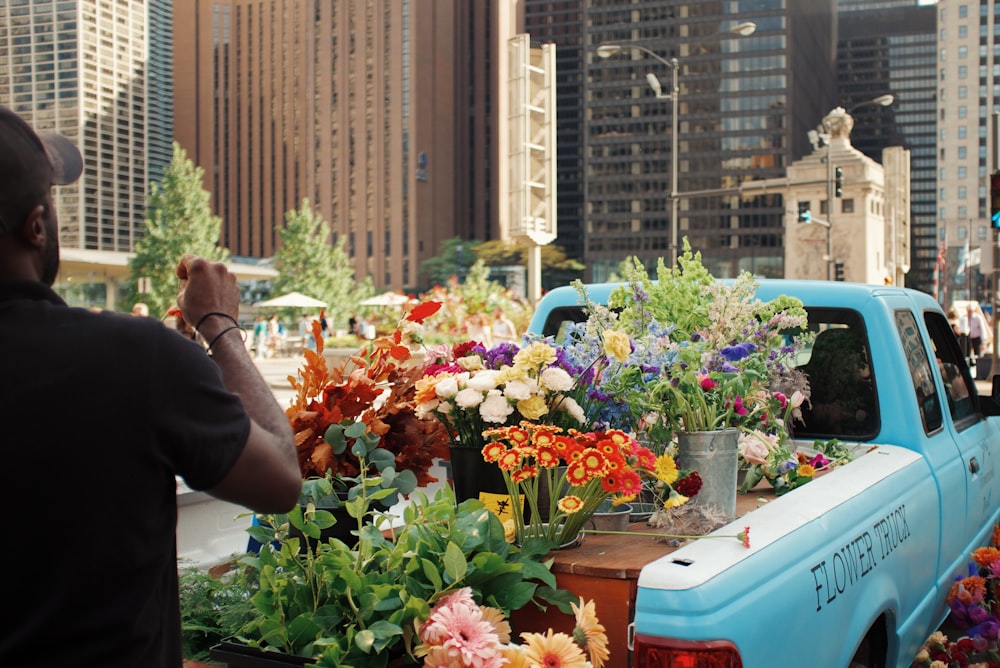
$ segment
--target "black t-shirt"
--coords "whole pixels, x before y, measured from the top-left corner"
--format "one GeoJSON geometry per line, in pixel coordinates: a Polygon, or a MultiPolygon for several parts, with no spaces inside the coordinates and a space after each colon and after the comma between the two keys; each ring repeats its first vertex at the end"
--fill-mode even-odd
{"type": "Polygon", "coordinates": [[[176,475],[194,489],[209,489],[222,480],[240,454],[249,434],[249,419],[238,398],[225,388],[219,370],[201,347],[153,319],[70,308],[52,291],[38,283],[0,281],[0,503],[6,519],[0,571],[4,573],[8,621],[0,638],[0,666],[176,667],[181,665],[176,550],[176,475]]]}

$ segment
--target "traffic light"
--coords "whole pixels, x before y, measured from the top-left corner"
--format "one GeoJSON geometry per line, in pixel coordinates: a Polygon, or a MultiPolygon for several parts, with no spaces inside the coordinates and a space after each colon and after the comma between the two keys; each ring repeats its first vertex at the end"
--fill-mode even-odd
{"type": "Polygon", "coordinates": [[[844,262],[839,260],[834,262],[834,275],[835,281],[839,281],[843,282],[845,280],[844,275],[844,262]]]}
{"type": "Polygon", "coordinates": [[[807,223],[811,222],[811,218],[810,203],[807,201],[798,201],[798,221],[800,222],[807,223]]]}
{"type": "Polygon", "coordinates": [[[834,193],[836,197],[842,197],[843,191],[843,170],[839,167],[834,168],[834,193]]]}
{"type": "Polygon", "coordinates": [[[995,171],[990,176],[990,190],[991,212],[991,224],[993,228],[1000,228],[1000,171],[995,171]]]}

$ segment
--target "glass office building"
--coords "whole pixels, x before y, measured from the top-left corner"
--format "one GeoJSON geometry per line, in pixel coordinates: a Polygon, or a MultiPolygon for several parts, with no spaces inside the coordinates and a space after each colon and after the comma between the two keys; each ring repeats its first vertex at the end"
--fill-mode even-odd
{"type": "Polygon", "coordinates": [[[852,134],[852,144],[877,162],[882,162],[882,150],[889,146],[902,146],[910,151],[910,268],[905,278],[905,286],[930,292],[934,264],[938,250],[937,230],[936,141],[937,130],[936,41],[936,10],[933,6],[914,7],[912,1],[889,8],[868,8],[862,2],[841,7],[839,21],[838,68],[838,87],[841,106],[854,110],[855,125],[852,134]],[[887,92],[894,95],[894,104],[885,108],[865,103],[887,92]]]}
{"type": "Polygon", "coordinates": [[[635,255],[651,268],[659,257],[670,258],[672,245],[671,196],[672,149],[677,148],[678,246],[685,237],[717,276],[734,276],[744,269],[766,276],[783,276],[783,232],[786,204],[779,195],[741,196],[741,182],[783,176],[786,166],[809,149],[806,133],[832,107],[834,86],[833,1],[684,2],[624,3],[613,0],[585,0],[577,13],[556,11],[552,3],[526,2],[526,28],[538,41],[555,40],[559,49],[569,45],[579,56],[557,60],[560,97],[583,93],[579,128],[560,127],[560,200],[574,164],[561,156],[579,154],[577,180],[582,204],[575,208],[559,206],[559,244],[565,246],[564,234],[578,233],[589,281],[611,278],[624,258],[635,255]],[[672,139],[670,59],[678,58],[678,137],[672,139]],[[755,22],[757,31],[747,37],[727,33],[743,22],[755,22]],[[559,16],[564,24],[560,34],[547,34],[548,16],[559,16]],[[597,53],[600,45],[621,44],[620,51],[604,59],[597,53]],[[663,93],[659,97],[648,82],[650,73],[658,79],[663,93]]]}

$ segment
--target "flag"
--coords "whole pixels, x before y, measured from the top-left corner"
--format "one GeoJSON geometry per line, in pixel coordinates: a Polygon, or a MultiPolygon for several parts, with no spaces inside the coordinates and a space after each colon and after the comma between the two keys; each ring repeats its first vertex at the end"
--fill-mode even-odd
{"type": "Polygon", "coordinates": [[[970,248],[968,239],[967,238],[965,245],[960,249],[958,263],[955,274],[955,282],[963,282],[965,279],[965,270],[969,263],[970,248]]]}
{"type": "Polygon", "coordinates": [[[973,249],[969,252],[967,265],[970,267],[977,266],[981,265],[981,248],[977,247],[976,249],[973,249]]]}

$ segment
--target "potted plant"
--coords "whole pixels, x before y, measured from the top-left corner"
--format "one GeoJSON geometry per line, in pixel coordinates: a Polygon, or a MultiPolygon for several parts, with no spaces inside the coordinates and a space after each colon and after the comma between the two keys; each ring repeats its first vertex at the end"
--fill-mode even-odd
{"type": "MultiPolygon", "coordinates": [[[[498,518],[473,499],[457,505],[449,487],[439,490],[432,499],[420,491],[404,510],[399,527],[390,527],[385,514],[365,523],[373,499],[382,494],[381,481],[363,471],[356,497],[346,503],[356,522],[358,541],[353,549],[335,538],[304,549],[276,519],[252,529],[263,546],[259,554],[241,559],[257,589],[250,599],[256,613],[232,640],[213,649],[212,656],[233,666],[316,664],[322,666],[349,665],[366,668],[416,660],[417,631],[438,600],[467,587],[478,603],[507,613],[528,604],[559,605],[569,613],[572,594],[558,589],[541,552],[508,544],[498,518]],[[287,662],[280,664],[256,664],[257,659],[287,662]]],[[[315,514],[295,509],[288,516],[290,524],[306,536],[316,533],[315,514]]]]}

